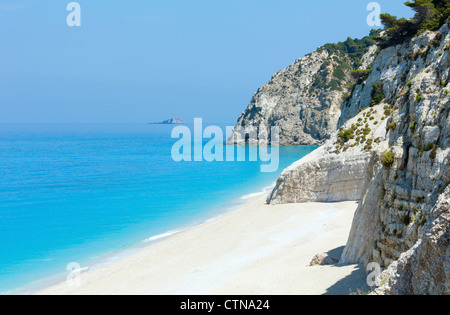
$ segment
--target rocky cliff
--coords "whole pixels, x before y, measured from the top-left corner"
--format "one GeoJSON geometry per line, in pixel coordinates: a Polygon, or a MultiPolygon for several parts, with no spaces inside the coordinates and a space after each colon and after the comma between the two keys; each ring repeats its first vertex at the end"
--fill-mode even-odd
{"type": "Polygon", "coordinates": [[[374,65],[374,70],[367,80],[378,81],[383,85],[386,99],[391,105],[387,110],[390,115],[387,122],[387,137],[389,150],[381,154],[375,151],[377,157],[369,175],[369,184],[363,192],[347,247],[342,258],[342,262],[379,262],[382,266],[387,267],[415,244],[439,196],[450,182],[450,126],[449,113],[450,109],[449,80],[450,57],[449,52],[450,39],[448,24],[438,32],[428,32],[400,46],[392,47],[381,52],[374,65]]]}
{"type": "Polygon", "coordinates": [[[296,61],[287,68],[276,73],[272,78],[270,82],[260,88],[253,97],[248,107],[239,118],[234,131],[227,144],[244,144],[248,143],[259,144],[259,139],[249,139],[248,134],[264,132],[259,129],[278,125],[280,133],[279,139],[281,145],[321,145],[337,130],[343,109],[355,87],[357,79],[352,73],[359,69],[369,69],[377,52],[377,48],[374,44],[374,38],[379,34],[374,31],[370,36],[359,40],[349,39],[343,43],[335,44],[328,44],[319,48],[314,52],[296,61]]]}
{"type": "MultiPolygon", "coordinates": [[[[447,23],[437,32],[428,31],[402,44],[382,50],[375,59],[369,76],[354,88],[351,98],[343,105],[337,126],[343,124],[342,128],[333,134],[324,146],[284,171],[268,199],[268,203],[286,203],[290,202],[356,200],[360,201],[346,248],[340,263],[361,263],[378,262],[382,267],[395,266],[407,275],[414,273],[414,268],[427,268],[423,260],[427,257],[435,258],[443,276],[438,279],[433,278],[434,287],[443,288],[449,280],[448,266],[443,265],[444,257],[438,256],[448,250],[448,236],[439,237],[439,242],[428,237],[419,243],[431,221],[435,222],[433,208],[448,214],[448,195],[442,195],[450,181],[450,68],[450,42],[449,27],[447,23]],[[433,252],[429,249],[437,242],[440,247],[433,252]],[[440,196],[442,201],[437,205],[440,196]]],[[[414,293],[403,284],[396,291],[414,293]]],[[[438,292],[431,288],[429,293],[438,292]]]]}
{"type": "Polygon", "coordinates": [[[406,295],[410,294],[423,295],[450,295],[450,196],[450,187],[440,196],[438,204],[431,210],[430,219],[423,228],[422,235],[419,240],[412,249],[402,254],[399,260],[391,264],[387,270],[380,275],[378,280],[381,286],[374,291],[374,294],[383,295],[406,295]]]}
{"type": "Polygon", "coordinates": [[[384,116],[384,109],[382,104],[363,110],[359,116],[349,120],[341,130],[333,135],[324,145],[312,153],[283,171],[276,184],[275,188],[268,197],[267,202],[271,204],[309,202],[331,202],[355,200],[359,199],[365,186],[368,182],[368,174],[376,156],[372,151],[377,150],[381,152],[387,148],[386,133],[387,120],[384,116]],[[347,141],[345,134],[349,130],[347,141]]]}

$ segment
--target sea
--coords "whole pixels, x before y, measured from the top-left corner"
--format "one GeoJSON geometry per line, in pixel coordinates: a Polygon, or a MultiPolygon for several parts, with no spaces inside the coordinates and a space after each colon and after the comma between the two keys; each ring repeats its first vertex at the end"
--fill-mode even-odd
{"type": "MultiPolygon", "coordinates": [[[[174,125],[126,124],[1,124],[0,129],[0,294],[28,294],[66,279],[73,269],[73,264],[81,266],[82,270],[92,270],[131,254],[155,242],[218,217],[234,209],[253,196],[269,192],[283,169],[313,151],[316,147],[296,146],[279,148],[279,167],[276,172],[266,173],[261,172],[261,165],[268,163],[260,160],[252,161],[248,158],[244,161],[175,161],[171,155],[172,148],[179,139],[171,137],[174,125]]],[[[225,127],[234,124],[211,124],[220,126],[225,131],[225,127]]],[[[244,146],[247,153],[251,147],[244,146]]]]}

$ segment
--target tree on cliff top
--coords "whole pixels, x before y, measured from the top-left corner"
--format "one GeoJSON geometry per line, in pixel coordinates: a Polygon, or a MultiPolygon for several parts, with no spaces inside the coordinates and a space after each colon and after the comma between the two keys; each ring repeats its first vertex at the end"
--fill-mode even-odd
{"type": "Polygon", "coordinates": [[[389,14],[382,14],[380,17],[382,22],[385,27],[385,34],[380,39],[381,46],[386,47],[402,43],[407,40],[428,30],[437,30],[449,19],[450,13],[450,0],[416,0],[406,2],[405,5],[412,8],[416,13],[412,19],[398,18],[389,14]]]}

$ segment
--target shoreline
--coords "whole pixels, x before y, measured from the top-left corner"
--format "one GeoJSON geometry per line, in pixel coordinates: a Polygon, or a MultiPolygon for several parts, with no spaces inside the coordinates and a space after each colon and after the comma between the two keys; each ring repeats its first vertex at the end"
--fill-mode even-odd
{"type": "MultiPolygon", "coordinates": [[[[265,194],[275,187],[275,182],[269,186],[266,186],[257,192],[244,195],[236,199],[231,200],[220,207],[216,209],[212,209],[210,213],[199,219],[187,223],[175,229],[155,235],[151,236],[123,249],[113,250],[110,253],[89,261],[84,264],[81,269],[81,273],[91,272],[108,265],[113,264],[119,260],[124,259],[157,243],[178,234],[190,230],[218,219],[223,216],[245,205],[251,199],[265,194]]],[[[62,283],[67,280],[68,272],[55,274],[53,276],[41,279],[28,284],[25,286],[4,293],[7,295],[32,295],[62,283]]]]}
{"type": "Polygon", "coordinates": [[[32,293],[37,294],[207,294],[324,294],[328,292],[325,287],[330,288],[348,280],[351,284],[349,288],[333,289],[340,294],[348,294],[364,288],[365,275],[358,266],[330,266],[306,267],[312,259],[318,253],[335,251],[345,245],[357,203],[353,202],[335,203],[318,203],[271,206],[265,204],[265,192],[248,195],[245,203],[219,216],[187,229],[170,235],[160,237],[156,236],[149,238],[157,241],[112,262],[86,272],[81,275],[82,286],[77,288],[69,287],[64,281],[32,293]],[[293,284],[289,273],[297,274],[298,286],[293,284]],[[279,274],[272,272],[277,267],[287,272],[279,274]],[[285,252],[289,248],[299,248],[298,252],[285,252]],[[282,287],[277,286],[282,278],[287,282],[282,287]],[[278,264],[272,265],[276,260],[280,260],[278,264]],[[317,282],[323,284],[317,288],[317,282]],[[261,280],[266,285],[258,284],[261,280]],[[260,277],[261,272],[267,276],[260,277]],[[316,278],[310,278],[313,273],[316,278]]]}

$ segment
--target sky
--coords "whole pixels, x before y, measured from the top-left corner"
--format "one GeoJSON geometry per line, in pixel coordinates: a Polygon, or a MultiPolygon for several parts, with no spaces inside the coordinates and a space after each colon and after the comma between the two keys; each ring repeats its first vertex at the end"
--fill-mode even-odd
{"type": "MultiPolygon", "coordinates": [[[[366,36],[371,29],[366,22],[370,0],[207,0],[115,0],[77,1],[81,8],[81,27],[69,27],[66,21],[68,0],[0,0],[0,123],[143,123],[160,121],[173,117],[179,117],[190,123],[196,116],[212,123],[235,123],[238,117],[247,106],[258,87],[269,81],[272,75],[325,43],[343,41],[348,37],[359,38],[366,36]]],[[[398,16],[410,17],[413,13],[400,0],[378,0],[382,10],[398,16]]]]}

